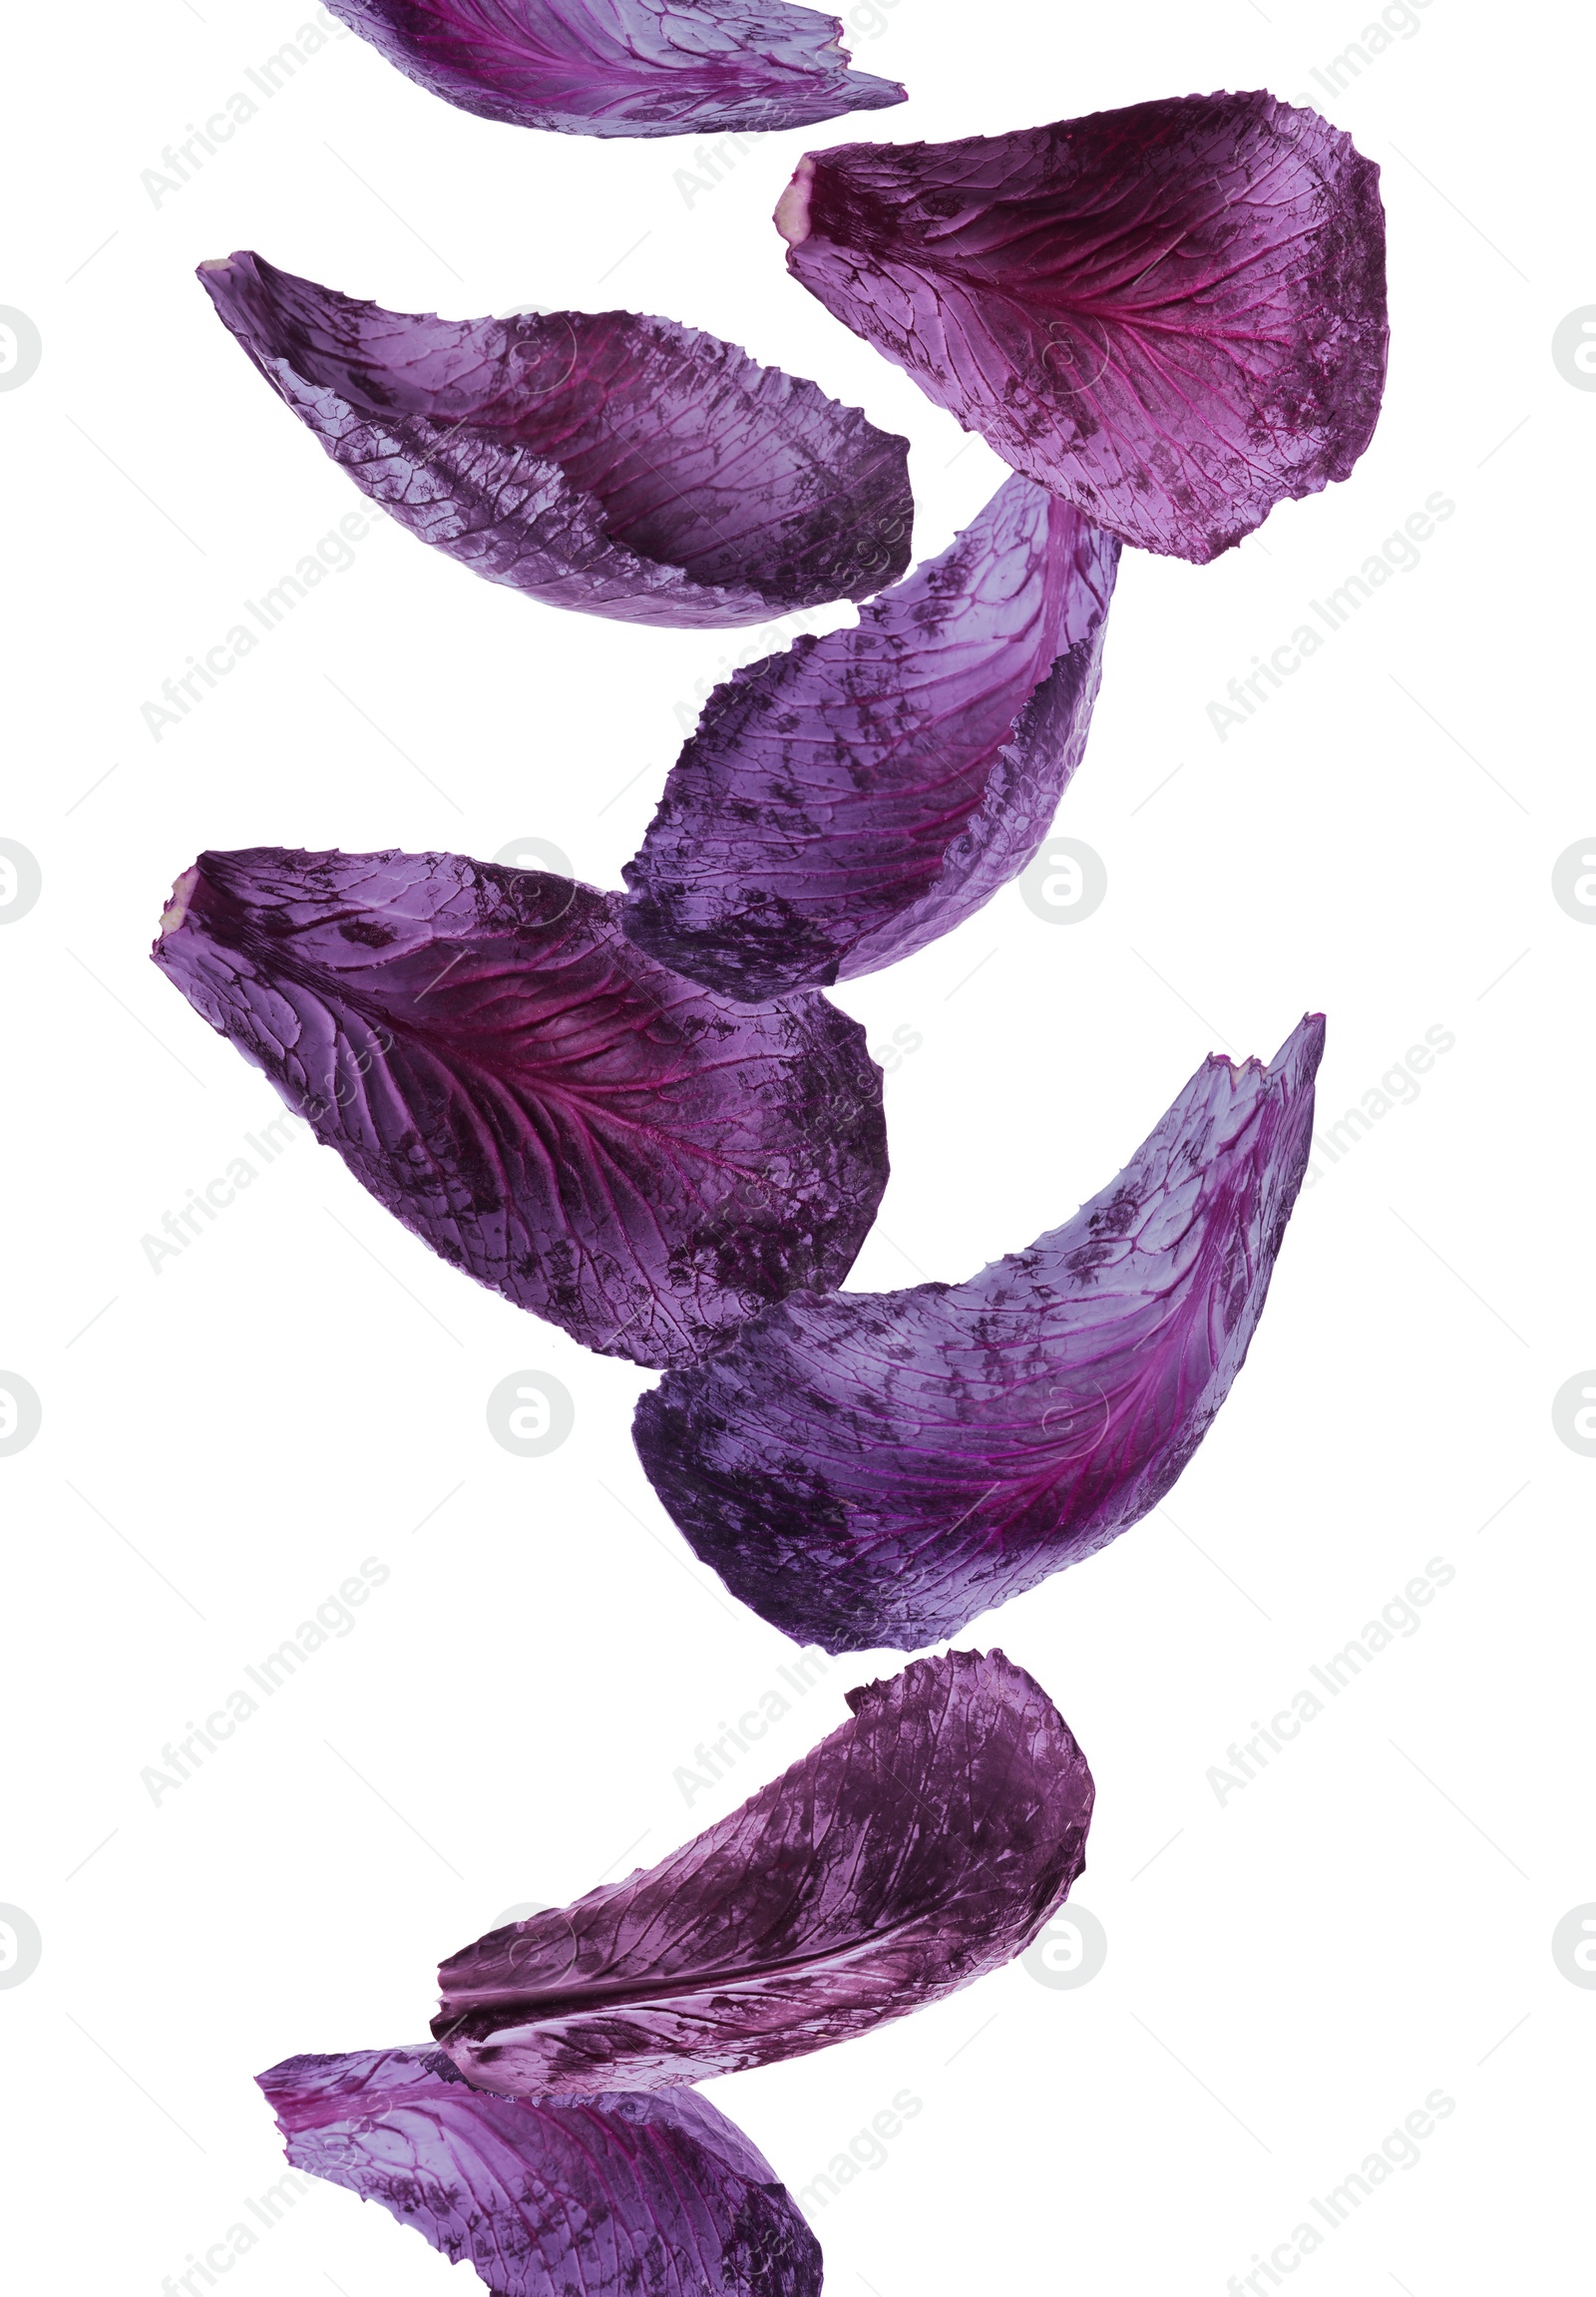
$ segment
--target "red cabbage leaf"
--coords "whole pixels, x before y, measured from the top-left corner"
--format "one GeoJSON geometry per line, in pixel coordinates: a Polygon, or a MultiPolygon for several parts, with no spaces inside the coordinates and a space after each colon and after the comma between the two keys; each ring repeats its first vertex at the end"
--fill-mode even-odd
{"type": "Polygon", "coordinates": [[[880,109],[906,100],[901,86],[849,68],[839,20],[780,0],[327,0],[331,11],[411,80],[468,113],[497,122],[585,136],[646,138],[802,128],[848,112],[880,109]]]}
{"type": "Polygon", "coordinates": [[[748,1009],[729,1006],[653,963],[619,932],[620,898],[550,876],[444,855],[304,853],[265,848],[205,855],[178,881],[153,957],[200,1012],[244,1054],[385,1207],[446,1260],[599,1351],[654,1365],[689,1362],[749,1316],[796,1287],[837,1285],[866,1235],[888,1175],[880,1079],[858,1024],[815,995],[748,1009]]]}
{"type": "Polygon", "coordinates": [[[738,671],[710,695],[696,733],[681,752],[639,855],[626,866],[626,934],[659,960],[731,996],[754,999],[876,970],[952,930],[1026,866],[1047,835],[1062,790],[1082,755],[1099,677],[1103,633],[1120,546],[1055,497],[1015,476],[945,553],[863,610],[858,627],[796,641],[790,650],[738,671]]]}
{"type": "Polygon", "coordinates": [[[418,2231],[452,2263],[469,2262],[495,2297],[819,2297],[823,2279],[819,2244],[782,2183],[745,2134],[690,2089],[649,2097],[616,2095],[568,2104],[540,2104],[483,2093],[470,2087],[443,2053],[424,2047],[288,2060],[258,2078],[284,2136],[291,2166],[372,2200],[418,2231]]]}
{"type": "Polygon", "coordinates": [[[1001,1654],[956,1651],[848,1694],[854,1717],[748,1802],[653,1868],[488,1935],[443,1964],[434,2035],[474,2084],[529,2097],[664,2088],[789,2058],[856,2036],[953,1992],[1023,1951],[1082,1871],[1093,1787],[1083,1754],[1045,1693],[1001,1654]]]}
{"type": "Polygon", "coordinates": [[[1281,498],[1306,496],[1348,475],[1372,436],[1383,391],[1387,344],[1384,217],[1376,167],[1323,119],[1258,92],[1156,101],[1012,134],[938,145],[848,146],[804,158],[776,212],[793,275],[1013,466],[1131,544],[1203,564],[1253,531],[1281,498]]]}
{"type": "Polygon", "coordinates": [[[1270,1068],[1213,1057],[1201,1067],[1120,1176],[1065,1224],[965,1283],[789,1303],[754,1320],[712,1363],[668,1377],[637,1404],[633,1437],[653,1488],[695,1553],[757,1614],[801,1642],[834,1652],[927,1646],[1105,1545],[1163,1499],[1200,1443],[1246,1357],[1307,1161],[1324,1022],[1306,1017],[1270,1068]]]}
{"type": "Polygon", "coordinates": [[[409,532],[487,578],[549,603],[626,621],[674,626],[734,626],[838,598],[863,598],[899,576],[908,563],[913,513],[905,442],[782,370],[761,367],[734,346],[665,318],[573,311],[466,320],[394,313],[292,275],[245,251],[200,266],[198,274],[221,318],[260,372],[358,487],[409,532]]]}

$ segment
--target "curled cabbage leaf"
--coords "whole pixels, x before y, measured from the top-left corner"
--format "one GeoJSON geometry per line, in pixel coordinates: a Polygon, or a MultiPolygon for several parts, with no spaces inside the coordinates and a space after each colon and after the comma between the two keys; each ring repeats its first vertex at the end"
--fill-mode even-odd
{"type": "Polygon", "coordinates": [[[864,609],[857,627],[795,644],[736,673],[713,692],[669,779],[642,848],[627,868],[626,934],[659,960],[731,996],[753,999],[877,970],[954,929],[1024,868],[1047,835],[1058,801],[1085,748],[1120,546],[1061,500],[1016,475],[946,552],[864,609]]]}
{"type": "Polygon", "coordinates": [[[537,2104],[472,2089],[444,2054],[425,2047],[288,2060],[257,2078],[286,2139],[285,2156],[295,2169],[342,2186],[415,2228],[452,2263],[469,2262],[495,2297],[815,2297],[823,2286],[820,2245],[768,2162],[732,2122],[694,2091],[598,2097],[568,2104],[537,2104]]]}
{"type": "Polygon", "coordinates": [[[327,0],[332,14],[371,43],[408,78],[464,111],[496,122],[585,136],[644,138],[794,128],[903,102],[906,91],[895,83],[849,69],[838,19],[782,0],[327,0]]]}
{"type": "Polygon", "coordinates": [[[796,1288],[840,1283],[869,1228],[888,1175],[880,1077],[858,1024],[815,995],[750,1008],[731,1006],[652,962],[619,932],[620,898],[548,875],[443,855],[308,853],[262,848],[203,855],[177,883],[152,956],[198,1011],[258,1068],[379,1202],[446,1260],[599,1351],[654,1365],[690,1361],[763,1306],[796,1288]]]}
{"type": "Polygon", "coordinates": [[[748,1802],[653,1868],[492,1933],[443,1964],[434,2035],[473,2084],[512,2095],[559,2098],[604,2090],[655,2090],[794,2057],[866,2032],[955,1991],[1019,1954],[1038,1933],[1082,1869],[1094,1786],[1084,1757],[1063,1720],[1034,1681],[1002,1655],[956,1651],[847,1694],[853,1717],[748,1802]]]}
{"type": "Polygon", "coordinates": [[[1260,92],[1155,101],[1034,129],[944,144],[845,147],[805,157],[776,211],[792,275],[1012,465],[1130,544],[1204,564],[1257,527],[1276,503],[1346,478],[1371,438],[1382,398],[1387,347],[1384,216],[1376,167],[1323,119],[1260,92]]]}
{"type": "Polygon", "coordinates": [[[962,1284],[928,1283],[896,1293],[793,1301],[754,1320],[713,1362],[668,1377],[637,1403],[633,1438],[653,1489],[695,1553],[756,1613],[800,1642],[835,1652],[927,1646],[1101,1548],[1151,1510],[1173,1486],[1222,1404],[1249,1348],[1308,1157],[1324,1021],[1308,1016],[1269,1066],[1209,1058],[1121,1174],[1068,1222],[962,1284]]]}
{"type": "Polygon", "coordinates": [[[913,512],[905,442],[830,399],[814,384],[759,365],[730,343],[662,317],[569,311],[466,320],[394,313],[278,269],[248,250],[200,266],[198,274],[222,320],[260,373],[358,487],[409,532],[485,577],[551,604],[631,622],[687,627],[734,626],[839,598],[864,598],[902,574],[909,558],[913,512]]]}

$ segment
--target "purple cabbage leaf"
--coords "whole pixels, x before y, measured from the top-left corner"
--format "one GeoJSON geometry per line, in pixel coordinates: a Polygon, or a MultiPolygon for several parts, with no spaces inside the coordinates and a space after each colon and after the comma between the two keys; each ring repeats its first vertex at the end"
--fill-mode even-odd
{"type": "Polygon", "coordinates": [[[749,1801],[651,1869],[490,1934],[443,1964],[434,2035],[473,2084],[518,2096],[584,2096],[598,2089],[652,2091],[790,2058],[860,2035],[957,1990],[1023,1951],[1082,1871],[1093,1789],[1083,1753],[1045,1693],[1000,1653],[954,1652],[847,1694],[853,1717],[749,1801]]]}
{"type": "Polygon", "coordinates": [[[198,274],[222,320],[260,373],[355,484],[407,531],[485,577],[551,604],[631,622],[683,627],[736,626],[843,597],[861,599],[900,576],[908,562],[913,514],[905,439],[883,432],[806,381],[757,364],[735,346],[667,319],[626,313],[535,312],[472,320],[394,313],[277,269],[252,251],[201,264],[198,274]]]}
{"type": "Polygon", "coordinates": [[[468,113],[497,122],[584,136],[647,138],[803,128],[851,111],[877,110],[906,100],[901,85],[850,69],[838,19],[782,0],[327,0],[333,15],[376,47],[407,78],[468,113]]]}
{"type": "Polygon", "coordinates": [[[287,2141],[285,2155],[295,2169],[341,2186],[415,2228],[452,2263],[469,2262],[494,2297],[819,2297],[823,2273],[819,2243],[776,2174],[743,2132],[696,2092],[602,2096],[563,2105],[513,2099],[474,2090],[436,2048],[400,2049],[288,2060],[257,2078],[287,2141]]]}
{"type": "Polygon", "coordinates": [[[1012,465],[1130,544],[1204,564],[1254,530],[1277,502],[1346,478],[1371,439],[1383,392],[1387,346],[1385,229],[1378,169],[1322,118],[1258,92],[1156,101],[1005,135],[941,144],[851,145],[804,157],[775,213],[792,275],[1012,465]]]}
{"type": "Polygon", "coordinates": [[[752,1008],[729,1006],[646,958],[619,931],[621,899],[552,876],[444,855],[307,853],[264,848],[204,855],[178,881],[152,956],[199,1012],[258,1068],[379,1202],[447,1261],[598,1350],[651,1365],[686,1363],[793,1288],[841,1282],[869,1228],[888,1175],[880,1077],[858,1024],[813,994],[752,1008]]]}
{"type": "Polygon", "coordinates": [[[1060,796],[1085,748],[1120,546],[1064,502],[1016,475],[942,556],[865,607],[858,624],[740,669],[708,697],[698,728],[681,753],[639,854],[626,867],[625,932],[654,957],[726,994],[751,1000],[877,970],[954,929],[1024,868],[1046,837],[1060,796]]]}
{"type": "Polygon", "coordinates": [[[975,1617],[1105,1546],[1163,1499],[1200,1443],[1245,1359],[1307,1162],[1324,1021],[1306,1017],[1270,1066],[1211,1057],[1192,1078],[1123,1172],[1063,1225],[960,1285],[933,1282],[895,1293],[794,1301],[754,1319],[714,1361],[667,1377],[637,1402],[633,1438],[652,1487],[696,1555],[760,1616],[798,1641],[834,1652],[925,1647],[959,1632],[975,1617]]]}

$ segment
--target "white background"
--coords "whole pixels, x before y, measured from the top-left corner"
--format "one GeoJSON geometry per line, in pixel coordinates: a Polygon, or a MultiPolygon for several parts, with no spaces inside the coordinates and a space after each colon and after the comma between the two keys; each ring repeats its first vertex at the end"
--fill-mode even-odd
{"type": "MultiPolygon", "coordinates": [[[[561,1901],[691,1834],[843,1719],[843,1688],[902,1662],[844,1661],[690,1813],[672,1774],[792,1654],[687,1556],[632,1459],[628,1411],[651,1375],[592,1355],[435,1261],[305,1137],[159,1276],[140,1243],[276,1111],[274,1096],[146,961],[167,886],[207,844],[498,849],[538,835],[605,885],[638,843],[703,678],[770,637],[646,631],[548,609],[479,580],[386,523],[184,724],[155,743],[140,708],[361,500],[246,364],[191,273],[235,246],[399,310],[629,305],[711,328],[910,436],[922,558],[988,499],[1002,468],[786,276],[768,214],[801,149],[859,138],[952,138],[1218,86],[1314,98],[1381,164],[1391,234],[1392,378],[1379,433],[1354,475],[1206,570],[1126,552],[1089,753],[1058,824],[1104,857],[1109,898],[1089,922],[1049,925],[1009,890],[949,940],[840,995],[880,1044],[902,1025],[925,1040],[887,1079],[894,1175],[855,1285],[960,1277],[1059,1221],[1110,1177],[1208,1051],[1271,1053],[1307,1006],[1330,1015],[1321,1109],[1339,1117],[1436,1024],[1456,1046],[1302,1197],[1250,1362],[1167,1511],[961,1639],[1004,1648],[1052,1693],[1092,1758],[1100,1796],[1080,1898],[1107,1930],[1107,1966],[1080,1991],[1047,1991],[1017,1967],[872,2038],[712,2087],[796,2189],[907,2086],[924,2110],[817,2218],[835,2297],[1062,2287],[1100,2297],[1225,2290],[1437,2088],[1456,2110],[1299,2271],[1310,2297],[1573,2287],[1587,2272],[1593,1994],[1553,1965],[1553,1925],[1596,1894],[1589,1788],[1592,1462],[1557,1440],[1550,1398],[1596,1356],[1591,1305],[1589,932],[1552,901],[1554,860],[1593,830],[1587,718],[1591,397],[1554,368],[1553,326],[1591,301],[1587,32],[1576,10],[1511,12],[1436,0],[1338,98],[1312,79],[1364,26],[1353,0],[1087,10],[901,0],[855,57],[914,89],[905,108],[763,141],[690,206],[673,179],[694,146],[587,142],[488,126],[427,97],[351,36],[328,46],[188,185],[155,204],[140,179],[302,21],[291,3],[153,0],[146,7],[33,13],[13,31],[1,297],[40,327],[43,363],[0,407],[9,473],[7,759],[0,830],[39,858],[43,897],[0,937],[9,1095],[0,1362],[40,1392],[43,1432],[1,1465],[6,1785],[0,1895],[39,1924],[41,1965],[0,1997],[8,2281],[17,2288],[155,2294],[279,2175],[278,2140],[250,2076],[286,2055],[420,2040],[439,1961],[518,1900],[561,1901]],[[392,1574],[339,1639],[159,1808],[139,1775],[369,1555],[392,1574]],[[1221,744],[1206,708],[1437,490],[1456,514],[1265,709],[1221,744]],[[1422,1622],[1223,1806],[1206,1775],[1434,1556],[1456,1572],[1422,1622]],[[548,1459],[514,1459],[488,1435],[486,1394],[521,1368],[553,1371],[576,1395],[576,1433],[548,1459]]],[[[406,2297],[465,2285],[417,2237],[321,2187],[231,2269],[241,2297],[406,2297]]]]}

